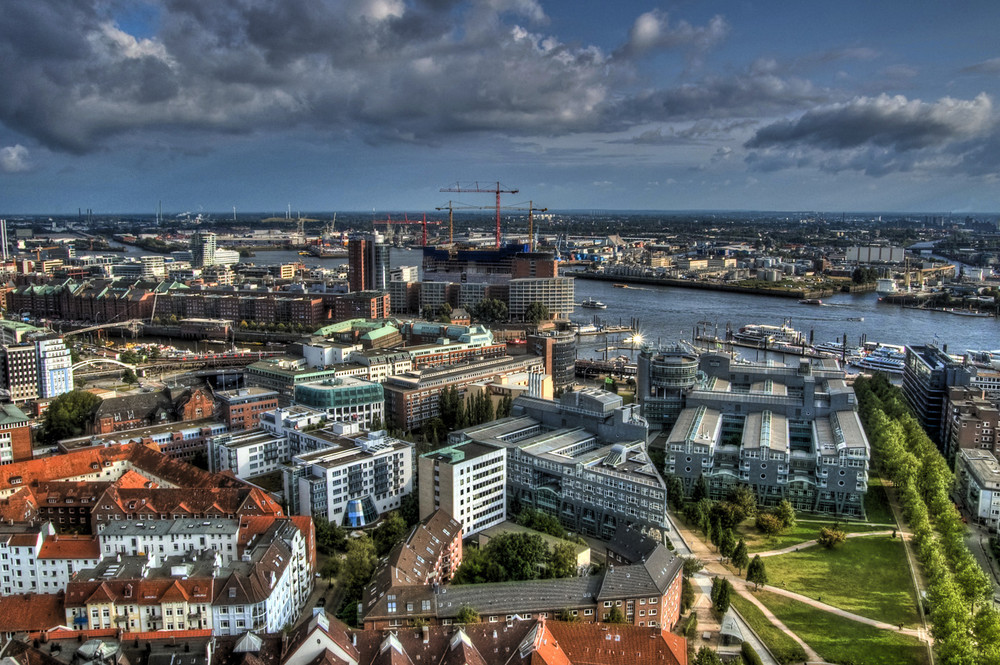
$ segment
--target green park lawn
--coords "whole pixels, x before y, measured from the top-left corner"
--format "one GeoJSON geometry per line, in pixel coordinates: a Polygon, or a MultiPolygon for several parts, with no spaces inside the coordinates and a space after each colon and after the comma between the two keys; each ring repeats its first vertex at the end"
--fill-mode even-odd
{"type": "Polygon", "coordinates": [[[737,593],[732,593],[731,603],[768,648],[781,665],[805,661],[806,655],[802,647],[794,640],[785,633],[772,624],[758,607],[737,593]]]}
{"type": "MultiPolygon", "coordinates": [[[[748,520],[738,526],[735,534],[737,539],[742,537],[746,543],[749,553],[768,551],[782,549],[808,541],[818,539],[821,527],[833,525],[834,520],[824,521],[814,516],[799,514],[797,523],[792,527],[774,536],[767,536],[758,531],[754,525],[753,520],[748,520]]],[[[841,522],[840,526],[846,533],[888,530],[886,527],[876,526],[862,522],[841,522]]]]}
{"type": "Polygon", "coordinates": [[[911,577],[902,539],[879,535],[870,537],[850,538],[832,550],[817,546],[764,559],[769,585],[781,587],[862,616],[892,624],[915,627],[919,620],[911,577]]]}
{"type": "Polygon", "coordinates": [[[755,594],[776,617],[808,644],[827,662],[855,665],[929,665],[927,647],[916,638],[887,630],[882,630],[816,609],[798,601],[769,592],[761,591],[755,594]]]}

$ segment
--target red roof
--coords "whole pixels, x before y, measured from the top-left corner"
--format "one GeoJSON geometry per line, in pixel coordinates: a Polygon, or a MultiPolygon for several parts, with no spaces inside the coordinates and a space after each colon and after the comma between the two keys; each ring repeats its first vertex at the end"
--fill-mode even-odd
{"type": "Polygon", "coordinates": [[[100,546],[96,536],[55,535],[46,540],[42,545],[38,555],[38,559],[101,559],[100,546]]]}
{"type": "Polygon", "coordinates": [[[33,547],[38,543],[39,539],[38,532],[34,533],[27,533],[15,534],[10,537],[9,544],[10,546],[23,547],[33,547]]]}
{"type": "Polygon", "coordinates": [[[567,623],[554,621],[545,623],[548,632],[557,642],[570,661],[576,665],[635,665],[656,663],[660,665],[687,665],[687,655],[686,640],[657,628],[589,623],[567,623]]]}
{"type": "Polygon", "coordinates": [[[62,596],[55,594],[26,594],[14,596],[0,596],[0,625],[5,632],[27,632],[44,631],[66,623],[62,596]]]}
{"type": "Polygon", "coordinates": [[[159,485],[135,471],[130,469],[118,479],[115,485],[119,488],[131,489],[150,488],[157,488],[159,485]]]}

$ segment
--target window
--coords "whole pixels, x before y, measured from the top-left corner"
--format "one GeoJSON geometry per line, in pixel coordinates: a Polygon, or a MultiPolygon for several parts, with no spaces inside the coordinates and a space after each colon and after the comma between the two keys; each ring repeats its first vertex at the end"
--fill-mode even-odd
{"type": "Polygon", "coordinates": [[[394,601],[389,601],[387,605],[387,611],[390,613],[395,613],[396,611],[396,602],[394,601]]]}

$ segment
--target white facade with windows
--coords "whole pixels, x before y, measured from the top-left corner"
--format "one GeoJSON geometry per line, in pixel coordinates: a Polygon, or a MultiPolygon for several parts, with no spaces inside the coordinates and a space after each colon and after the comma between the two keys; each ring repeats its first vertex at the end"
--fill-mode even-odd
{"type": "Polygon", "coordinates": [[[258,429],[237,433],[229,433],[210,438],[208,442],[208,457],[211,472],[230,470],[239,478],[247,478],[276,471],[289,457],[288,437],[275,435],[265,430],[258,429]]]}
{"type": "Polygon", "coordinates": [[[473,442],[466,442],[425,454],[419,460],[420,486],[420,517],[425,519],[440,509],[452,515],[461,525],[465,536],[472,535],[506,520],[506,449],[473,442]]]}
{"type": "Polygon", "coordinates": [[[133,521],[116,521],[100,524],[98,536],[102,555],[106,557],[120,553],[126,555],[155,554],[161,556],[174,556],[211,550],[217,552],[223,565],[236,560],[240,521],[236,519],[211,518],[206,520],[190,519],[133,521]]]}

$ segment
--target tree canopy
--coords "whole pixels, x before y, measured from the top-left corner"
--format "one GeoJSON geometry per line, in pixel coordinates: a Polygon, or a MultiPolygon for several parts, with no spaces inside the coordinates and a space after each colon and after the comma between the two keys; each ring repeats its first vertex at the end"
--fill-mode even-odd
{"type": "Polygon", "coordinates": [[[96,395],[85,390],[74,390],[57,397],[51,402],[47,410],[39,434],[39,440],[44,443],[54,443],[62,439],[81,436],[87,433],[87,425],[102,400],[96,395]]]}

